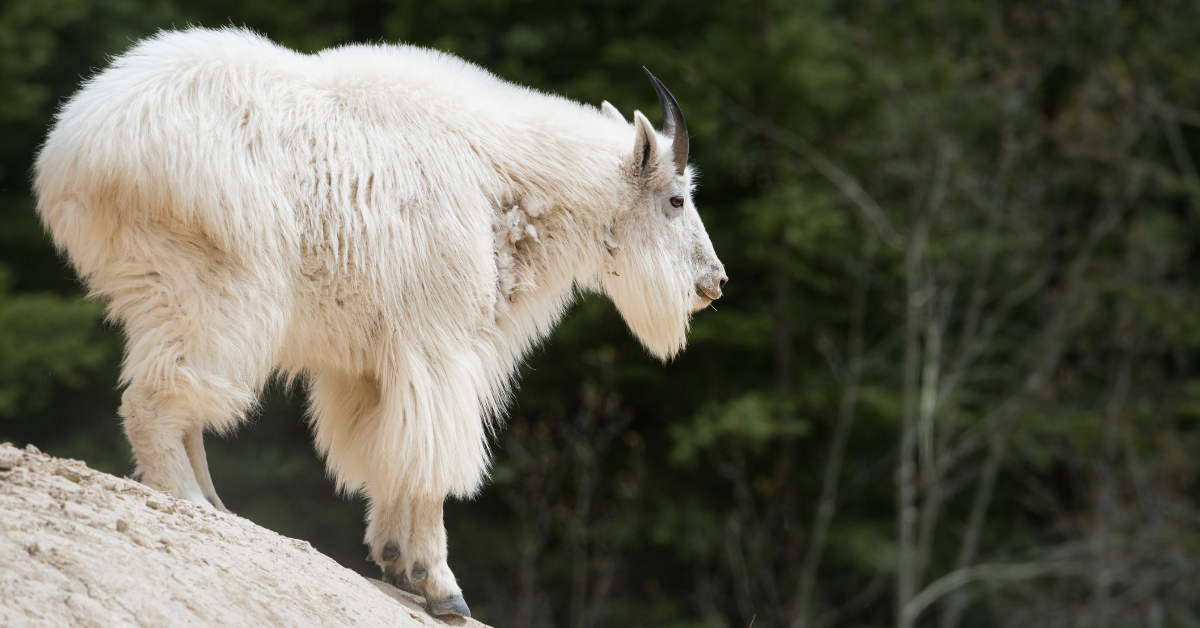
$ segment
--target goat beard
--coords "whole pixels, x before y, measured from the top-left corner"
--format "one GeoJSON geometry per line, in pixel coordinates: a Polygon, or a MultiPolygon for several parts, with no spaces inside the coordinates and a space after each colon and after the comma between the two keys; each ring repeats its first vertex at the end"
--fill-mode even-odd
{"type": "Polygon", "coordinates": [[[692,315],[697,300],[693,280],[655,260],[638,260],[626,255],[617,271],[619,275],[605,277],[604,287],[634,335],[649,352],[664,363],[684,349],[692,315]]]}

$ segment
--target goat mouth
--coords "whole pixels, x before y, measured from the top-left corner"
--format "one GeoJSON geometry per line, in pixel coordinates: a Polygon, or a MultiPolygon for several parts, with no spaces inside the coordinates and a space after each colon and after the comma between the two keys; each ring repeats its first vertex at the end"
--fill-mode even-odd
{"type": "Polygon", "coordinates": [[[710,302],[720,298],[720,294],[714,295],[703,288],[697,287],[696,292],[697,296],[706,301],[710,302]]]}

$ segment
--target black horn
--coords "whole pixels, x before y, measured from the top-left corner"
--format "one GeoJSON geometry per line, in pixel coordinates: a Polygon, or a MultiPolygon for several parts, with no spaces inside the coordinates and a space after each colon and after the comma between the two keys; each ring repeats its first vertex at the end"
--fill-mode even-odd
{"type": "Polygon", "coordinates": [[[663,133],[672,138],[674,158],[677,173],[683,175],[687,163],[689,148],[689,139],[685,120],[677,102],[665,86],[644,67],[646,74],[651,80],[659,99],[663,116],[663,133]]]}

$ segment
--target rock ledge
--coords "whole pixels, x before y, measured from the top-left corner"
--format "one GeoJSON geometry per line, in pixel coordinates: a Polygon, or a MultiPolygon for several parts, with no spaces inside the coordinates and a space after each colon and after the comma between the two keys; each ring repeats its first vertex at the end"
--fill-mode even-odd
{"type": "Polygon", "coordinates": [[[365,579],[313,549],[307,542],[284,537],[235,515],[210,512],[131,481],[89,469],[83,462],[53,458],[30,446],[23,450],[0,444],[0,627],[123,626],[319,626],[404,627],[446,626],[485,627],[477,621],[454,618],[444,621],[428,615],[421,599],[376,580],[365,579]]]}

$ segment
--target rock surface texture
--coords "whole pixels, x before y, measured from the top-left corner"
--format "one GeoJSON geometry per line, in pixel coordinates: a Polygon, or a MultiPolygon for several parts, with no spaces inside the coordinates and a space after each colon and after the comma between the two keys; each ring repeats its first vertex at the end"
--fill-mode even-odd
{"type": "Polygon", "coordinates": [[[135,482],[88,469],[83,462],[48,457],[31,446],[23,450],[0,444],[0,627],[245,626],[356,626],[367,627],[484,626],[470,619],[451,618],[444,621],[427,614],[422,599],[381,582],[363,578],[313,549],[307,542],[283,537],[235,515],[211,512],[194,504],[178,501],[135,482]]]}

